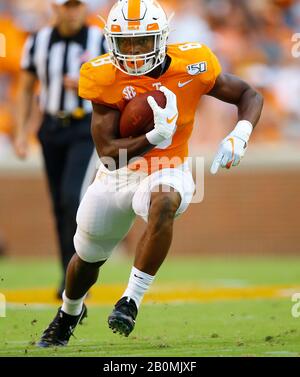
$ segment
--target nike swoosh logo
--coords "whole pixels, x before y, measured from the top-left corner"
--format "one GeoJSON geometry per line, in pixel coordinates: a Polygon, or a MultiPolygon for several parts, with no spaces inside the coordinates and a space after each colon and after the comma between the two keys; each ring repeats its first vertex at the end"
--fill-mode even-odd
{"type": "Polygon", "coordinates": [[[143,278],[138,276],[135,274],[134,275],[134,276],[142,280],[143,280],[143,278]]]}
{"type": "Polygon", "coordinates": [[[193,79],[190,80],[186,82],[181,83],[181,82],[178,83],[178,87],[181,88],[187,85],[193,81],[193,79]]]}
{"type": "Polygon", "coordinates": [[[171,118],[172,119],[167,118],[167,123],[169,124],[173,123],[173,122],[177,116],[178,114],[175,115],[175,116],[171,118]]]}
{"type": "Polygon", "coordinates": [[[234,139],[232,138],[228,139],[229,142],[230,140],[232,147],[232,159],[226,166],[227,169],[230,169],[233,163],[234,159],[234,145],[235,147],[234,143],[234,139]]]}

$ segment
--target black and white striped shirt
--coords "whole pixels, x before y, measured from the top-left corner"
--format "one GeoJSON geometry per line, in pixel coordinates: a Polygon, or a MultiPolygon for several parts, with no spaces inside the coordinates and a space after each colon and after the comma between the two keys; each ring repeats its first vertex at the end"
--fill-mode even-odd
{"type": "Polygon", "coordinates": [[[87,61],[105,53],[106,47],[105,39],[99,28],[94,26],[84,26],[77,35],[69,38],[65,38],[60,35],[55,27],[46,27],[28,38],[25,45],[21,64],[21,68],[36,74],[41,83],[40,106],[42,111],[55,116],[59,112],[72,113],[75,109],[79,107],[84,109],[86,113],[90,113],[92,110],[90,102],[83,100],[72,90],[65,90],[63,83],[65,74],[72,78],[78,79],[81,65],[87,61]]]}

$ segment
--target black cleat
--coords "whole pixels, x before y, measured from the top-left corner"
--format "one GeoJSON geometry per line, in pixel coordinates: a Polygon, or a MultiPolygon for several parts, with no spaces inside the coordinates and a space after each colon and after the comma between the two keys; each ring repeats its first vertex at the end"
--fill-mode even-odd
{"type": "Polygon", "coordinates": [[[59,307],[57,314],[54,319],[50,324],[43,334],[40,341],[36,345],[43,348],[59,346],[66,346],[76,327],[78,323],[82,324],[83,319],[87,317],[87,309],[85,304],[83,304],[82,312],[77,316],[69,315],[65,313],[59,307]]]}
{"type": "Polygon", "coordinates": [[[135,320],[138,313],[138,310],[134,300],[127,297],[122,297],[116,304],[114,309],[108,318],[109,329],[110,327],[114,333],[119,333],[128,337],[133,330],[135,325],[135,320]]]}

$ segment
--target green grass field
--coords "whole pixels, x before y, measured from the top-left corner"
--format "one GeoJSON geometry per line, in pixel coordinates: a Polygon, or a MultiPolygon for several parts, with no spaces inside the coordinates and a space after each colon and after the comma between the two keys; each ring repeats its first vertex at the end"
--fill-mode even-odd
{"type": "MultiPolygon", "coordinates": [[[[193,301],[145,301],[140,310],[134,332],[127,339],[109,331],[106,321],[116,297],[111,298],[113,304],[93,304],[89,306],[89,316],[84,325],[78,327],[68,347],[48,350],[42,350],[36,347],[35,343],[56,312],[57,305],[51,305],[47,302],[36,305],[28,302],[8,303],[6,318],[0,318],[0,356],[170,356],[300,356],[300,318],[294,318],[291,314],[292,305],[291,296],[293,292],[300,292],[300,259],[216,259],[187,258],[183,259],[169,259],[164,265],[155,281],[153,288],[157,293],[166,286],[191,290],[201,287],[204,291],[217,293],[209,299],[202,300],[198,298],[193,301]],[[243,296],[243,290],[265,287],[266,292],[274,287],[282,287],[282,294],[278,297],[264,297],[261,293],[249,299],[243,296]],[[236,298],[218,298],[218,290],[224,288],[240,291],[236,298]]],[[[41,261],[34,260],[26,261],[0,260],[0,292],[17,291],[35,288],[55,288],[59,281],[59,268],[53,260],[41,261]]],[[[130,270],[130,263],[126,260],[113,260],[103,267],[99,281],[107,286],[121,284],[125,288],[130,270]]]]}

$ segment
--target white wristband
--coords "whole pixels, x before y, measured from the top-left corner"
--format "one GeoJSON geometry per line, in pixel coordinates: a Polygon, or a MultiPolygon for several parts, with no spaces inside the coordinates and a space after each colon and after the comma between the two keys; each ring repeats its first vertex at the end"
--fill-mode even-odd
{"type": "Polygon", "coordinates": [[[165,138],[158,133],[156,129],[153,129],[145,135],[148,140],[150,144],[157,146],[158,145],[165,141],[165,138]]]}
{"type": "Polygon", "coordinates": [[[239,137],[247,143],[248,143],[250,137],[253,131],[253,126],[250,121],[244,120],[242,120],[238,122],[233,132],[235,136],[239,137]]]}

